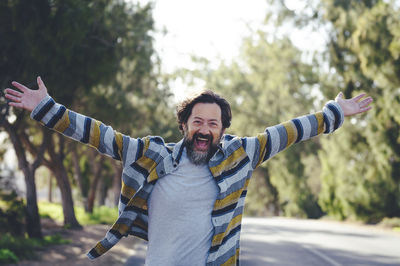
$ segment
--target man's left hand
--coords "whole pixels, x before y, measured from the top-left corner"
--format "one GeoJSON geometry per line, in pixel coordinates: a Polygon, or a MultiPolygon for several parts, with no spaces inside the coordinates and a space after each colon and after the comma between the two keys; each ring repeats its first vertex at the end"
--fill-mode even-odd
{"type": "Polygon", "coordinates": [[[344,116],[349,116],[365,112],[371,109],[372,107],[373,106],[369,106],[373,101],[372,97],[366,97],[365,99],[361,100],[366,94],[364,93],[358,95],[350,99],[345,99],[343,94],[344,93],[340,92],[335,99],[335,100],[341,107],[344,113],[344,116]]]}

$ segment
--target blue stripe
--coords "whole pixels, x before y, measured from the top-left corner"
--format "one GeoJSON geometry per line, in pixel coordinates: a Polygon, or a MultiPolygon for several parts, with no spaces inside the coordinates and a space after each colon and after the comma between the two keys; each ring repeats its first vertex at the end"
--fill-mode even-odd
{"type": "Polygon", "coordinates": [[[88,254],[90,258],[96,258],[100,256],[100,253],[99,255],[93,247],[89,252],[88,254]]]}
{"type": "Polygon", "coordinates": [[[86,117],[85,120],[84,125],[84,129],[83,136],[81,140],[82,143],[88,143],[89,139],[91,123],[92,119],[88,117],[86,117]]]}
{"type": "Polygon", "coordinates": [[[50,120],[45,126],[51,128],[53,128],[56,123],[60,120],[64,113],[65,113],[66,109],[64,106],[61,106],[59,110],[57,112],[50,120]]]}
{"type": "Polygon", "coordinates": [[[63,134],[64,134],[69,137],[70,137],[75,133],[76,125],[76,113],[72,111],[68,110],[68,117],[70,122],[69,127],[65,130],[63,134]]]}
{"type": "Polygon", "coordinates": [[[295,124],[297,131],[298,135],[296,140],[295,143],[299,142],[303,137],[303,133],[304,134],[302,125],[299,119],[294,119],[291,121],[295,124]]]}
{"type": "Polygon", "coordinates": [[[144,178],[148,178],[147,177],[149,174],[149,172],[144,168],[137,164],[137,162],[135,162],[131,164],[131,167],[137,171],[137,172],[141,173],[144,177],[144,178]]]}
{"type": "Polygon", "coordinates": [[[137,151],[136,154],[135,161],[139,159],[142,156],[144,144],[143,140],[139,139],[137,139],[138,143],[137,151]]]}
{"type": "Polygon", "coordinates": [[[215,210],[212,211],[212,216],[220,216],[225,214],[235,209],[237,205],[238,201],[236,201],[236,202],[225,207],[221,209],[215,210]]]}
{"type": "Polygon", "coordinates": [[[267,141],[265,149],[266,149],[266,152],[264,157],[263,160],[264,161],[268,160],[270,158],[272,147],[271,138],[270,134],[268,130],[266,130],[267,137],[267,141]]]}
{"type": "Polygon", "coordinates": [[[286,148],[287,144],[287,133],[286,128],[282,125],[278,125],[276,128],[279,134],[280,140],[280,146],[278,150],[278,152],[279,152],[286,148]]]}
{"type": "Polygon", "coordinates": [[[38,113],[33,116],[33,119],[38,120],[36,121],[41,121],[43,118],[52,107],[54,106],[55,102],[51,97],[38,112],[38,113]]]}
{"type": "Polygon", "coordinates": [[[117,160],[121,160],[120,155],[119,157],[118,149],[119,149],[117,144],[116,141],[115,136],[113,139],[113,158],[117,160]]]}
{"type": "Polygon", "coordinates": [[[335,119],[334,125],[334,129],[332,130],[336,130],[339,126],[340,122],[340,113],[336,106],[332,104],[328,104],[327,107],[333,112],[335,119]]]}
{"type": "Polygon", "coordinates": [[[315,115],[308,115],[307,117],[310,123],[311,127],[310,138],[316,136],[318,133],[318,123],[317,119],[315,115]]]}
{"type": "Polygon", "coordinates": [[[326,128],[324,132],[325,134],[330,132],[330,122],[326,114],[324,113],[323,112],[324,121],[326,125],[326,128]]]}

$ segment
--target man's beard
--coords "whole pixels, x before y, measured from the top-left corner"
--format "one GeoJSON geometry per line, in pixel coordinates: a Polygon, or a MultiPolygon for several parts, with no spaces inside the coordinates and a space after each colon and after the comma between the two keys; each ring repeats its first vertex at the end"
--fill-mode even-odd
{"type": "Polygon", "coordinates": [[[218,148],[218,143],[220,139],[221,138],[219,138],[217,143],[214,143],[214,140],[212,135],[204,135],[200,133],[195,133],[190,140],[187,135],[187,130],[185,130],[184,139],[184,144],[186,148],[188,158],[193,164],[198,165],[206,164],[211,158],[214,154],[218,148]],[[208,149],[203,151],[195,150],[195,141],[197,137],[206,138],[207,138],[210,144],[209,145],[208,149]]]}

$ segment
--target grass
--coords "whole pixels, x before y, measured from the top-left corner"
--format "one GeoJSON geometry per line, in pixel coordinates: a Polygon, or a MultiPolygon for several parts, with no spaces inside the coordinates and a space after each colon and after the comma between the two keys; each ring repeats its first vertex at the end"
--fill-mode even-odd
{"type": "Polygon", "coordinates": [[[34,249],[51,245],[58,244],[67,244],[71,241],[62,238],[60,235],[56,234],[57,235],[46,236],[42,239],[35,239],[23,237],[15,237],[10,234],[5,234],[0,237],[0,264],[9,263],[17,263],[21,259],[31,259],[35,258],[34,249]]]}
{"type": "MultiPolygon", "coordinates": [[[[104,206],[94,208],[93,213],[86,213],[82,207],[74,206],[75,214],[77,219],[81,225],[104,224],[113,224],[118,217],[118,208],[111,208],[104,206]]],[[[61,204],[56,203],[44,202],[39,202],[39,212],[41,217],[50,218],[59,222],[63,222],[63,213],[61,204]]]]}

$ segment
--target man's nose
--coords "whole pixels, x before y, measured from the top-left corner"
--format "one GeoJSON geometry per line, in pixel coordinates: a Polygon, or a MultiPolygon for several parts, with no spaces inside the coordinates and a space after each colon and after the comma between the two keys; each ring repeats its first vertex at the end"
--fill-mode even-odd
{"type": "Polygon", "coordinates": [[[209,134],[210,131],[208,125],[206,124],[202,124],[199,130],[199,133],[206,135],[209,134]]]}

